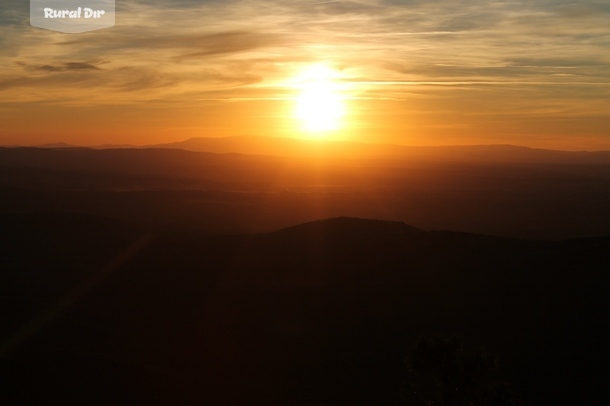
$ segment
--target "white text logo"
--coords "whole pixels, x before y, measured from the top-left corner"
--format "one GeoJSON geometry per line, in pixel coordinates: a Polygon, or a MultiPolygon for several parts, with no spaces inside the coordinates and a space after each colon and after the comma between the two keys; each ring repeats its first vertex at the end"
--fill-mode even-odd
{"type": "Polygon", "coordinates": [[[114,26],[115,22],[115,4],[114,0],[30,0],[30,20],[32,26],[56,31],[66,33],[79,33],[91,31],[114,26]]]}

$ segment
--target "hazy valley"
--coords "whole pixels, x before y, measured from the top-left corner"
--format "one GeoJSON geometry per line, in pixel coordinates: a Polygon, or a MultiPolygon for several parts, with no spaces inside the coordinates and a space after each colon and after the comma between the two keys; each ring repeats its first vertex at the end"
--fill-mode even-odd
{"type": "MultiPolygon", "coordinates": [[[[348,216],[402,221],[424,229],[443,229],[514,237],[556,239],[610,234],[610,153],[558,152],[505,146],[424,148],[426,153],[403,147],[410,155],[362,155],[367,146],[359,143],[356,152],[350,152],[350,142],[343,145],[343,155],[315,153],[297,146],[304,141],[282,141],[301,151],[300,155],[247,155],[239,153],[214,153],[169,149],[56,149],[10,148],[0,149],[0,186],[3,195],[0,212],[62,211],[86,213],[131,220],[153,227],[172,228],[188,227],[218,233],[262,232],[329,217],[348,216]]],[[[210,140],[218,149],[239,151],[235,139],[210,140]]]]}
{"type": "MultiPolygon", "coordinates": [[[[171,149],[0,148],[0,237],[4,249],[0,261],[3,317],[1,343],[2,401],[11,404],[64,404],[391,405],[416,404],[407,394],[415,379],[405,363],[422,339],[461,337],[468,351],[490,357],[498,364],[471,382],[491,404],[557,405],[592,404],[607,388],[610,245],[610,172],[605,154],[557,153],[517,149],[513,147],[461,147],[462,155],[435,150],[418,158],[349,155],[339,158],[310,153],[291,156],[201,152],[171,149]]],[[[460,352],[441,355],[462,366],[460,352]]]]}

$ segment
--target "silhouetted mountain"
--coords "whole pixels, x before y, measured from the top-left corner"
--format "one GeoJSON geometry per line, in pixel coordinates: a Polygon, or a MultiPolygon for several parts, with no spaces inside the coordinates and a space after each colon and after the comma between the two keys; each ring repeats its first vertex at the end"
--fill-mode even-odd
{"type": "Polygon", "coordinates": [[[78,146],[61,142],[58,142],[54,143],[50,143],[36,146],[36,148],[80,148],[82,147],[78,146]]]}
{"type": "Polygon", "coordinates": [[[308,240],[317,241],[321,238],[333,239],[336,238],[366,238],[369,244],[378,242],[382,239],[394,239],[421,233],[422,230],[407,225],[401,222],[394,221],[374,220],[365,220],[354,218],[340,217],[331,219],[315,221],[287,228],[277,231],[271,234],[282,239],[300,236],[308,240]]]}
{"type": "Polygon", "coordinates": [[[115,220],[72,214],[24,214],[0,217],[0,239],[8,251],[0,259],[2,309],[10,309],[10,318],[3,317],[0,374],[4,384],[0,396],[4,404],[112,404],[335,405],[402,405],[400,391],[405,378],[403,358],[422,337],[463,337],[463,341],[499,357],[498,378],[528,405],[554,405],[593,404],[606,393],[610,355],[607,323],[610,307],[610,237],[551,242],[519,240],[453,232],[428,232],[396,222],[342,218],[312,222],[265,234],[212,236],[197,232],[148,235],[147,231],[115,220]]]}
{"type": "MultiPolygon", "coordinates": [[[[47,149],[86,148],[102,150],[107,149],[174,149],[221,154],[234,153],[250,155],[261,155],[297,158],[337,159],[350,160],[359,159],[392,161],[393,166],[404,160],[428,162],[492,163],[567,164],[597,165],[602,164],[610,164],[610,151],[559,151],[510,145],[412,146],[318,139],[254,136],[233,136],[231,137],[195,137],[182,141],[141,146],[130,144],[108,144],[85,147],[60,142],[45,144],[33,147],[47,149]]],[[[24,148],[16,145],[10,148],[24,148]]]]}
{"type": "Polygon", "coordinates": [[[88,148],[97,149],[137,149],[142,148],[142,146],[131,144],[104,144],[100,145],[91,146],[88,148]]]}
{"type": "Polygon", "coordinates": [[[590,164],[513,163],[421,161],[406,159],[335,159],[331,157],[277,157],[258,155],[204,153],[174,149],[118,149],[106,150],[82,149],[0,148],[0,212],[70,211],[136,221],[143,225],[166,229],[205,228],[210,232],[239,233],[268,231],[321,218],[348,216],[404,221],[424,229],[446,229],[507,236],[556,239],[610,234],[610,165],[590,164]]]}
{"type": "Polygon", "coordinates": [[[149,148],[165,148],[218,153],[234,153],[299,157],[311,156],[315,157],[326,156],[336,159],[405,159],[422,161],[512,163],[597,164],[610,164],[610,151],[556,151],[508,145],[431,146],[406,146],[386,144],[375,144],[345,141],[254,136],[236,136],[232,137],[212,138],[199,137],[177,142],[145,146],[149,148]]]}
{"type": "Polygon", "coordinates": [[[104,150],[86,149],[0,148],[0,168],[16,168],[17,172],[13,170],[10,177],[5,178],[3,184],[18,187],[29,187],[87,189],[124,189],[162,188],[172,184],[177,189],[213,186],[217,180],[240,181],[246,176],[251,178],[269,171],[268,159],[230,154],[223,155],[177,150],[147,149],[112,149],[104,150]],[[214,178],[210,183],[205,181],[210,178],[214,178]],[[252,175],[245,175],[250,171],[252,175]]]}

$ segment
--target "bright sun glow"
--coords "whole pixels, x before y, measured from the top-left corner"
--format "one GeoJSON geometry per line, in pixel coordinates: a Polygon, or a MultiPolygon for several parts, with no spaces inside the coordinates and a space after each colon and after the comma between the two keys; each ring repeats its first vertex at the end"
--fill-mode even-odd
{"type": "Polygon", "coordinates": [[[297,78],[297,86],[300,92],[296,99],[296,104],[295,111],[296,117],[300,120],[302,129],[309,133],[319,136],[324,136],[329,132],[338,130],[341,126],[341,120],[345,112],[345,106],[337,79],[340,76],[338,72],[324,65],[316,65],[308,68],[301,73],[297,78]]]}

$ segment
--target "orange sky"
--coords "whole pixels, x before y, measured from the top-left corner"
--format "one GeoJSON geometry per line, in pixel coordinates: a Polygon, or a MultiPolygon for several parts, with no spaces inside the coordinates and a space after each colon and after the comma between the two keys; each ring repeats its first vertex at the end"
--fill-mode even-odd
{"type": "Polygon", "coordinates": [[[0,145],[31,145],[58,141],[81,145],[116,144],[149,144],[176,141],[198,136],[262,135],[277,136],[308,136],[294,114],[300,91],[298,80],[309,67],[322,64],[336,73],[332,79],[346,108],[339,129],[323,134],[332,138],[415,145],[474,144],[510,144],[559,149],[610,149],[610,5],[599,1],[475,1],[455,2],[397,1],[231,1],[159,0],[117,2],[116,27],[80,34],[66,34],[30,27],[28,2],[13,2],[3,6],[0,16],[0,145]]]}

